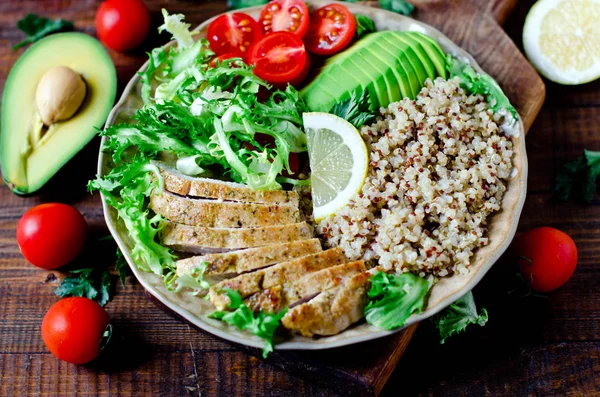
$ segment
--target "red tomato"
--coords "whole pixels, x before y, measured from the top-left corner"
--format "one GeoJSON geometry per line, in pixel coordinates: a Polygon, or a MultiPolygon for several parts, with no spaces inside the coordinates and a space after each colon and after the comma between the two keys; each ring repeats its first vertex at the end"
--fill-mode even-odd
{"type": "MultiPolygon", "coordinates": [[[[310,71],[311,65],[311,59],[309,55],[310,54],[307,54],[305,66],[303,70],[298,77],[290,82],[289,84],[296,88],[300,86],[304,81],[307,77],[310,71]]],[[[286,87],[282,88],[285,89],[286,87]]]]}
{"type": "Polygon", "coordinates": [[[221,55],[229,53],[242,57],[246,55],[251,47],[262,35],[259,24],[250,16],[245,13],[236,12],[225,14],[218,17],[209,25],[207,35],[211,48],[217,55],[221,55]]]}
{"type": "Polygon", "coordinates": [[[331,55],[340,51],[346,47],[354,37],[356,30],[356,23],[355,18],[351,12],[344,6],[339,4],[330,4],[315,10],[311,16],[307,34],[304,39],[307,50],[312,53],[319,55],[331,55]]]}
{"type": "Polygon", "coordinates": [[[87,223],[81,214],[73,207],[58,203],[40,204],[28,210],[19,220],[16,231],[18,244],[25,258],[34,265],[46,269],[54,269],[65,265],[77,257],[84,247],[87,237],[87,223]]]}
{"type": "Polygon", "coordinates": [[[150,25],[150,14],[144,2],[140,0],[107,0],[100,5],[96,14],[95,22],[97,34],[100,40],[108,47],[117,51],[127,51],[133,49],[143,42],[148,32],[150,25]]]}
{"type": "Polygon", "coordinates": [[[254,74],[270,83],[288,83],[293,81],[301,75],[307,62],[307,54],[304,45],[298,36],[288,32],[276,32],[265,36],[254,45],[248,55],[248,59],[249,63],[255,65],[254,74]]]}
{"type": "Polygon", "coordinates": [[[103,334],[109,323],[109,317],[105,310],[97,303],[91,299],[80,297],[73,297],[60,300],[51,307],[44,317],[41,328],[42,338],[47,348],[58,358],[69,363],[78,364],[86,363],[96,358],[100,350],[100,346],[103,334]]]}
{"type": "Polygon", "coordinates": [[[230,53],[226,53],[228,54],[223,54],[215,57],[210,61],[209,65],[214,68],[218,67],[217,66],[217,60],[220,64],[221,63],[224,61],[229,59],[238,57],[237,55],[230,53]]]}
{"type": "Polygon", "coordinates": [[[574,272],[578,259],[578,252],[575,243],[568,235],[561,231],[550,227],[540,227],[527,232],[516,240],[514,246],[521,272],[527,281],[531,281],[531,289],[538,292],[549,292],[558,288],[567,282],[574,272]]]}
{"type": "Polygon", "coordinates": [[[264,34],[280,31],[288,31],[297,35],[301,38],[305,36],[309,23],[309,12],[307,7],[303,0],[271,0],[265,7],[261,13],[259,19],[259,23],[264,34]]]}

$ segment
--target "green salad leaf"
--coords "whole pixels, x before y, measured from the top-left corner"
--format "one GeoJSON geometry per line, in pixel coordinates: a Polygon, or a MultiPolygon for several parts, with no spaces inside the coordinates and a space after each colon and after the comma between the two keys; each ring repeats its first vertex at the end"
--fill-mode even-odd
{"type": "Polygon", "coordinates": [[[479,74],[469,65],[465,62],[455,58],[448,54],[447,57],[446,67],[449,73],[450,78],[458,77],[461,81],[461,86],[470,93],[484,96],[487,100],[491,109],[495,112],[503,110],[509,112],[515,121],[518,117],[516,110],[511,104],[499,85],[487,74],[479,74]]]}
{"type": "Polygon", "coordinates": [[[26,34],[27,38],[13,46],[12,49],[14,50],[18,49],[28,44],[35,42],[48,35],[61,31],[72,30],[74,26],[73,22],[61,19],[53,20],[30,13],[17,22],[17,27],[26,34]]]}
{"type": "Polygon", "coordinates": [[[287,312],[287,308],[276,314],[269,314],[262,311],[257,314],[253,313],[244,303],[238,291],[226,288],[225,291],[230,300],[229,308],[233,311],[216,311],[210,314],[208,317],[226,322],[227,324],[236,326],[240,330],[246,330],[255,335],[265,340],[265,344],[263,350],[263,358],[267,357],[269,353],[273,351],[273,337],[280,325],[280,321],[287,312]]]}
{"type": "Polygon", "coordinates": [[[204,278],[204,274],[209,264],[208,262],[203,262],[189,274],[179,276],[178,277],[174,271],[170,276],[166,278],[166,285],[170,287],[176,284],[176,288],[170,288],[175,292],[179,292],[186,288],[192,289],[194,295],[196,295],[207,290],[211,286],[204,278]]]}
{"type": "Polygon", "coordinates": [[[269,0],[227,0],[227,2],[228,8],[233,10],[243,8],[257,6],[265,4],[267,4],[269,0]]]}
{"type": "Polygon", "coordinates": [[[471,324],[477,324],[484,327],[488,320],[488,315],[486,310],[482,309],[480,314],[478,314],[472,292],[470,291],[434,317],[432,319],[438,330],[440,335],[440,343],[444,343],[447,338],[458,333],[462,332],[471,324]]]}
{"type": "Polygon", "coordinates": [[[413,11],[415,7],[410,3],[405,0],[379,0],[379,6],[383,9],[395,12],[406,16],[410,15],[413,11]]]}
{"type": "Polygon", "coordinates": [[[598,179],[600,176],[600,151],[596,151],[584,150],[584,154],[574,161],[564,164],[563,168],[558,174],[555,179],[554,190],[555,197],[562,201],[566,201],[572,198],[582,201],[589,204],[597,190],[598,179]]]}
{"type": "Polygon", "coordinates": [[[379,271],[370,278],[371,286],[368,295],[370,300],[365,310],[366,319],[369,324],[385,329],[389,330],[402,327],[410,315],[421,312],[424,306],[426,297],[429,291],[430,286],[430,282],[422,278],[411,273],[404,273],[400,275],[387,274],[383,272],[379,271]]]}
{"type": "Polygon", "coordinates": [[[97,301],[102,307],[110,300],[110,292],[111,280],[109,270],[98,271],[93,268],[86,268],[84,269],[71,270],[70,273],[55,290],[55,295],[63,297],[85,297],[97,301]]]}
{"type": "Polygon", "coordinates": [[[359,38],[367,34],[376,31],[374,21],[370,18],[364,15],[360,14],[355,14],[356,24],[356,37],[359,38]]]}
{"type": "Polygon", "coordinates": [[[352,124],[358,129],[362,126],[375,120],[376,116],[369,108],[370,104],[369,92],[365,90],[360,95],[357,91],[353,91],[348,99],[338,102],[330,109],[329,113],[336,115],[346,120],[352,124]]]}

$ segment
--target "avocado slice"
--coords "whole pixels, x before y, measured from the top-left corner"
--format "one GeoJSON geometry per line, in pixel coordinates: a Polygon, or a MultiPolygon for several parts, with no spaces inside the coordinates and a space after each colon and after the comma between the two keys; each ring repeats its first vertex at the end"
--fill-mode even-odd
{"type": "Polygon", "coordinates": [[[334,103],[349,97],[351,92],[369,90],[371,103],[370,108],[374,110],[406,97],[413,98],[420,92],[426,79],[446,75],[445,64],[445,56],[433,38],[423,39],[424,35],[412,32],[381,31],[368,34],[351,47],[327,60],[322,68],[319,76],[301,90],[300,94],[311,111],[328,111],[334,103]],[[328,97],[319,91],[327,90],[328,97]],[[328,79],[321,79],[326,75],[328,79]]]}
{"type": "MultiPolygon", "coordinates": [[[[32,45],[16,62],[8,75],[2,99],[0,134],[0,163],[3,177],[10,189],[17,194],[28,194],[38,190],[68,161],[96,135],[96,128],[102,127],[114,103],[116,92],[116,71],[111,59],[104,48],[96,39],[81,33],[70,32],[51,35],[32,45]],[[52,101],[53,94],[58,97],[65,80],[60,78],[46,78],[55,69],[70,70],[76,84],[84,84],[83,96],[79,90],[80,103],[65,114],[60,98],[52,101]],[[47,114],[63,113],[61,117],[56,116],[50,124],[47,114]],[[38,86],[41,81],[50,84],[43,90],[38,86]],[[45,93],[45,101],[40,100],[41,92],[45,93]],[[53,106],[53,110],[44,112],[45,108],[53,106]],[[42,120],[50,125],[45,127],[42,120]],[[44,109],[38,110],[41,105],[44,109]]],[[[62,98],[69,98],[68,92],[62,98]]]]}

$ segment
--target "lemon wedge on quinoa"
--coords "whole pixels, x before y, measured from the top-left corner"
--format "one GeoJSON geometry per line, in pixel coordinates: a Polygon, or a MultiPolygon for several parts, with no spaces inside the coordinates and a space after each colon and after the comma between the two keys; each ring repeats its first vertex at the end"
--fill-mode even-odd
{"type": "Polygon", "coordinates": [[[307,138],[309,160],[311,169],[311,180],[314,218],[318,221],[334,213],[345,206],[353,196],[361,190],[368,171],[368,154],[366,146],[358,130],[351,124],[345,120],[333,114],[314,112],[302,114],[307,138]]]}
{"type": "Polygon", "coordinates": [[[540,0],[531,9],[526,19],[523,34],[524,49],[528,57],[541,74],[554,82],[567,85],[573,85],[587,83],[600,77],[600,0],[540,0]]]}

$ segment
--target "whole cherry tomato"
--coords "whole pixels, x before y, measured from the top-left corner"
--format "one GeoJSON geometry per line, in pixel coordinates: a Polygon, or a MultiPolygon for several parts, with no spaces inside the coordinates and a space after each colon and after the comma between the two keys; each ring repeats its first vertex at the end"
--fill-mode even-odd
{"type": "Polygon", "coordinates": [[[149,30],[150,24],[150,14],[148,9],[142,0],[107,0],[102,3],[98,9],[95,20],[97,34],[100,40],[108,47],[117,51],[127,51],[133,49],[143,42],[149,30]]]}

